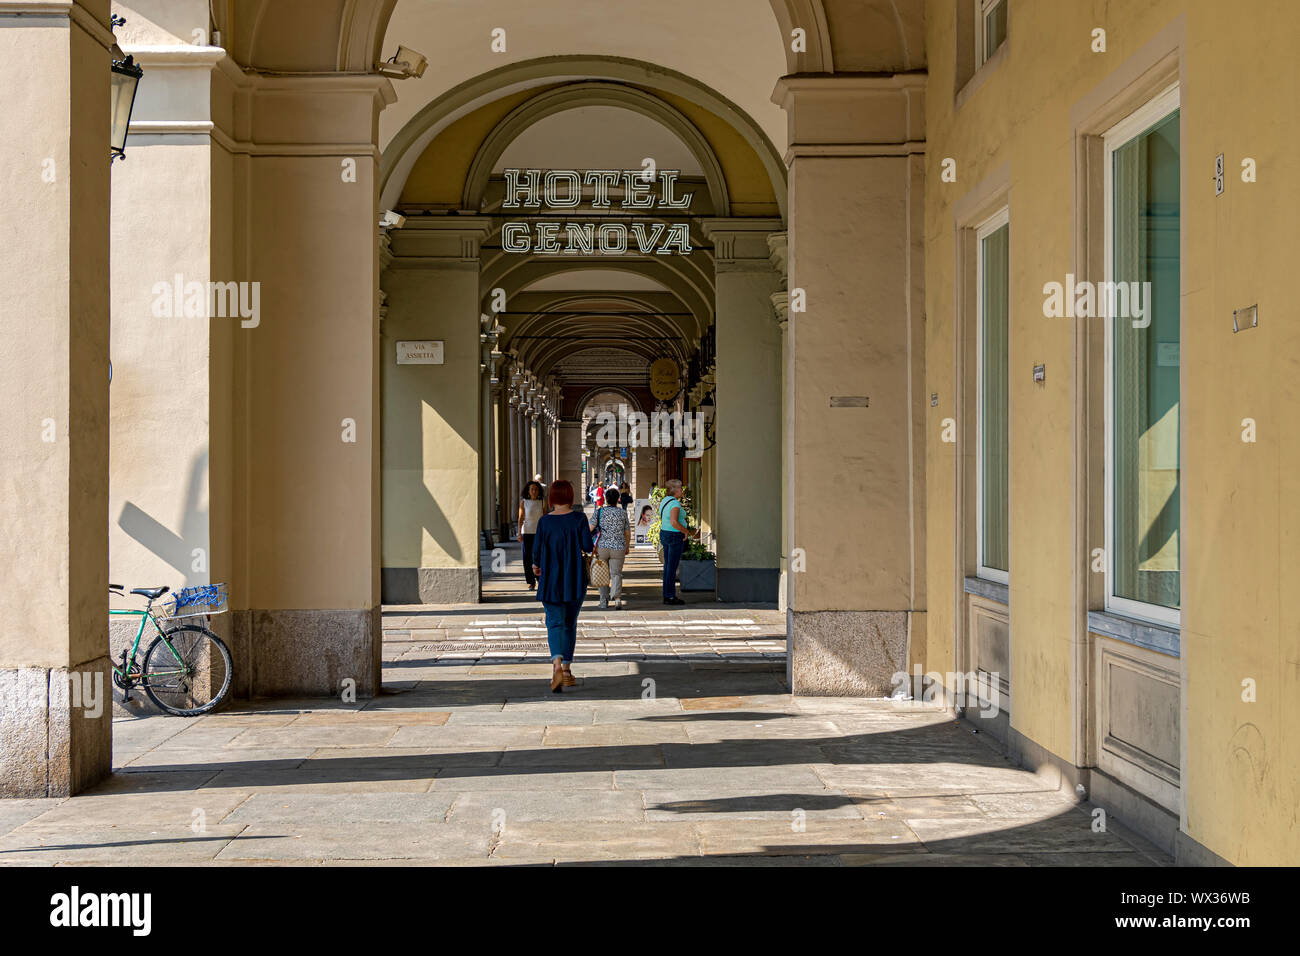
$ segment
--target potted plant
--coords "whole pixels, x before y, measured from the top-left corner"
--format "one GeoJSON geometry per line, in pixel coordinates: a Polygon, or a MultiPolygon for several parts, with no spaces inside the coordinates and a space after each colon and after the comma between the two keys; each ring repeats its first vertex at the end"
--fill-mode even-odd
{"type": "Polygon", "coordinates": [[[685,545],[679,571],[681,586],[683,591],[710,591],[715,589],[715,554],[699,541],[688,540],[685,545]]]}

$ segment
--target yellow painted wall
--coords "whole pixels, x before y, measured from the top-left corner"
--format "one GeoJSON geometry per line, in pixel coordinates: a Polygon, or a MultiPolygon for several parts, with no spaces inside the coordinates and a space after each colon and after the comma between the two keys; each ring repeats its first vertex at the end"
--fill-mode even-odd
{"type": "Polygon", "coordinates": [[[1182,657],[1185,670],[1185,830],[1209,850],[1237,863],[1294,863],[1299,859],[1300,741],[1290,710],[1300,688],[1300,568],[1292,549],[1300,528],[1300,454],[1291,425],[1300,413],[1300,391],[1292,387],[1300,332],[1290,317],[1296,208],[1300,206],[1300,134],[1289,120],[1299,88],[1292,46],[1300,27],[1300,6],[1281,0],[1255,0],[1228,8],[1214,0],[1155,0],[1140,4],[1011,0],[1008,49],[961,108],[954,111],[954,2],[931,0],[927,11],[930,87],[927,103],[927,391],[940,393],[927,432],[929,622],[926,666],[937,670],[952,657],[955,594],[953,446],[941,442],[939,419],[954,414],[953,331],[955,272],[953,204],[1004,163],[1010,163],[1011,247],[1011,566],[1013,727],[1055,754],[1071,759],[1071,532],[1073,329],[1071,321],[1042,317],[1042,285],[1074,270],[1072,108],[1157,33],[1185,14],[1183,81],[1183,399],[1182,493],[1185,497],[1182,657]],[[1232,309],[1260,303],[1260,328],[1233,336],[1232,309]],[[1226,195],[1215,198],[1212,175],[1219,152],[1226,152],[1226,195]],[[1259,181],[1245,185],[1239,175],[1244,155],[1259,161],[1259,181]],[[1239,440],[1244,417],[1258,421],[1258,443],[1239,440]],[[943,158],[957,159],[957,183],[940,182],[943,158]],[[1106,29],[1108,53],[1091,52],[1091,30],[1106,29]],[[1258,702],[1241,702],[1241,681],[1258,681],[1258,702]],[[1031,367],[1046,363],[1046,387],[1032,385],[1031,367]]]}
{"type": "MultiPolygon", "coordinates": [[[[478,568],[480,411],[479,338],[474,312],[478,293],[477,272],[453,269],[397,269],[384,276],[389,305],[381,344],[383,369],[383,507],[382,566],[397,568],[478,568]],[[445,365],[396,365],[396,341],[437,340],[444,342],[445,365]]],[[[518,490],[511,487],[512,520],[518,490]]]]}

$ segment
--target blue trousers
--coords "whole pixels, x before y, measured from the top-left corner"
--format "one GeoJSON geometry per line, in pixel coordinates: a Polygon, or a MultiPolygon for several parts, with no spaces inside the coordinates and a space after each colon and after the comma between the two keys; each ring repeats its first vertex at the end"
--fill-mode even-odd
{"type": "Polygon", "coordinates": [[[567,664],[572,661],[576,643],[576,627],[578,615],[582,605],[579,600],[561,603],[544,603],[545,617],[550,654],[552,658],[559,657],[567,664]]]}
{"type": "Polygon", "coordinates": [[[668,530],[660,530],[660,541],[663,547],[664,555],[663,584],[663,599],[668,600],[675,598],[676,578],[685,543],[685,535],[680,532],[668,530]]]}

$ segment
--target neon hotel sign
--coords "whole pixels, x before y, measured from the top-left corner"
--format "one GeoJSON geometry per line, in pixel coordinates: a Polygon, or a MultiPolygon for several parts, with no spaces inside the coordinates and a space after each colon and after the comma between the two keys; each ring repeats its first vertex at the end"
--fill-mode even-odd
{"type": "MultiPolygon", "coordinates": [[[[614,208],[613,191],[621,193],[620,208],[633,211],[687,211],[694,193],[677,194],[677,170],[570,170],[506,169],[504,209],[574,210],[584,202],[584,190],[590,191],[589,209],[602,210],[614,208]]],[[[688,222],[637,222],[597,221],[509,221],[502,226],[501,243],[504,252],[548,255],[621,255],[631,253],[667,255],[692,253],[688,222]]]]}

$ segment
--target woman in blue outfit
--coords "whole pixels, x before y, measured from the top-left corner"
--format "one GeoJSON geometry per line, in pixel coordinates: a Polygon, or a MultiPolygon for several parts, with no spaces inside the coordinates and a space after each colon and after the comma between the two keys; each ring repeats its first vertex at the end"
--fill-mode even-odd
{"type": "Polygon", "coordinates": [[[583,555],[593,551],[592,535],[585,513],[573,510],[574,490],[569,481],[559,480],[551,484],[548,496],[551,511],[539,519],[533,547],[533,570],[538,582],[537,597],[544,604],[549,647],[553,666],[551,692],[560,693],[563,686],[576,684],[571,668],[576,641],[576,624],[587,586],[586,568],[583,555]]]}

